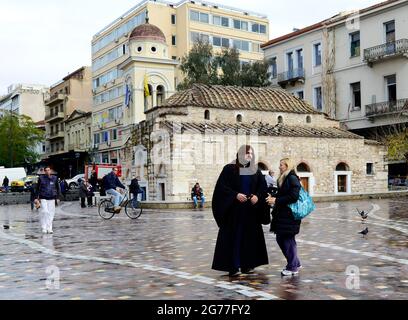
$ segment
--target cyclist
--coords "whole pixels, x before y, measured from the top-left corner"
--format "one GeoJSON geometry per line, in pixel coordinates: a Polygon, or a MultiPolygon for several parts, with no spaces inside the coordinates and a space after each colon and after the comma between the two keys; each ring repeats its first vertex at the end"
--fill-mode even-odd
{"type": "Polygon", "coordinates": [[[103,182],[106,193],[111,195],[114,196],[114,209],[115,213],[120,213],[121,209],[120,204],[123,200],[124,196],[121,195],[126,188],[120,181],[117,175],[118,175],[118,168],[113,168],[112,171],[103,178],[103,182]],[[118,187],[120,192],[117,191],[118,187]]]}

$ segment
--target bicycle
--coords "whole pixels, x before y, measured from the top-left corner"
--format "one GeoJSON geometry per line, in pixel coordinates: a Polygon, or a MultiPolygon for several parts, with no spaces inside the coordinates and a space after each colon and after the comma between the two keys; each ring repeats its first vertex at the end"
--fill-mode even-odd
{"type": "MultiPolygon", "coordinates": [[[[138,219],[141,215],[143,210],[142,206],[141,201],[137,201],[136,207],[133,204],[133,199],[130,199],[128,190],[125,195],[120,204],[119,205],[120,207],[125,209],[125,212],[128,217],[133,220],[138,219]]],[[[101,217],[105,220],[111,220],[116,213],[114,209],[113,196],[110,197],[112,198],[101,200],[98,206],[98,212],[101,217]]]]}

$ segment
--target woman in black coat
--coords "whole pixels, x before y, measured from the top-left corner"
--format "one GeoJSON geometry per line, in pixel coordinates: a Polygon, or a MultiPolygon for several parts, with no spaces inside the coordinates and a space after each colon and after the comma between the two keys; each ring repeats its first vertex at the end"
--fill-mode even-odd
{"type": "Polygon", "coordinates": [[[301,185],[298,177],[296,174],[294,163],[291,159],[286,158],[280,161],[280,176],[278,180],[278,191],[276,198],[269,196],[267,199],[267,203],[274,206],[272,213],[271,231],[275,233],[277,242],[287,260],[287,266],[282,272],[282,276],[292,276],[298,274],[298,269],[302,267],[297,255],[297,246],[295,236],[299,233],[300,229],[301,221],[294,219],[292,212],[288,205],[298,202],[301,185]]]}
{"type": "Polygon", "coordinates": [[[266,195],[266,185],[265,178],[256,166],[253,148],[244,144],[239,150],[236,161],[225,166],[217,182],[214,192],[212,202],[213,213],[219,229],[212,268],[216,270],[229,272],[230,277],[238,275],[240,268],[242,273],[252,273],[257,266],[269,264],[262,224],[266,216],[270,217],[269,208],[263,200],[266,195]]]}

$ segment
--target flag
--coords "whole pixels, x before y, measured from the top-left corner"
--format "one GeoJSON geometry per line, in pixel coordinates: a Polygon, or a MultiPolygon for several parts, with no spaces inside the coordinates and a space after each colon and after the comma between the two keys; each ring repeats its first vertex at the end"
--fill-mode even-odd
{"type": "Polygon", "coordinates": [[[148,79],[147,74],[145,74],[144,83],[144,93],[145,97],[147,97],[151,96],[150,89],[149,91],[148,79]]]}
{"type": "Polygon", "coordinates": [[[129,85],[127,83],[126,85],[125,102],[125,106],[129,108],[130,107],[131,95],[132,93],[129,85]]]}

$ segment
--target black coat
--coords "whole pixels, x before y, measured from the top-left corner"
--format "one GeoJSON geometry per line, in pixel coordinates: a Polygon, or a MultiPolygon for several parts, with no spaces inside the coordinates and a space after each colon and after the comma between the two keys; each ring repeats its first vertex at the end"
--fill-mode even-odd
{"type": "Polygon", "coordinates": [[[262,173],[258,170],[251,178],[252,193],[258,197],[259,201],[255,206],[249,201],[242,204],[235,198],[239,192],[241,183],[239,172],[234,164],[230,164],[225,166],[217,182],[214,192],[212,202],[212,206],[214,217],[219,227],[218,239],[216,244],[212,268],[221,271],[231,271],[237,267],[234,263],[234,247],[237,247],[236,243],[240,240],[241,244],[239,251],[240,263],[240,268],[252,268],[269,263],[268,258],[263,230],[260,217],[265,212],[269,213],[269,206],[265,205],[266,191],[266,183],[262,173]]]}
{"type": "Polygon", "coordinates": [[[276,197],[276,202],[272,214],[271,231],[277,234],[290,235],[295,235],[299,233],[300,229],[301,221],[299,220],[295,220],[291,210],[288,206],[288,204],[294,203],[298,202],[301,185],[299,179],[296,174],[292,170],[285,179],[282,185],[278,190],[276,197]]]}

